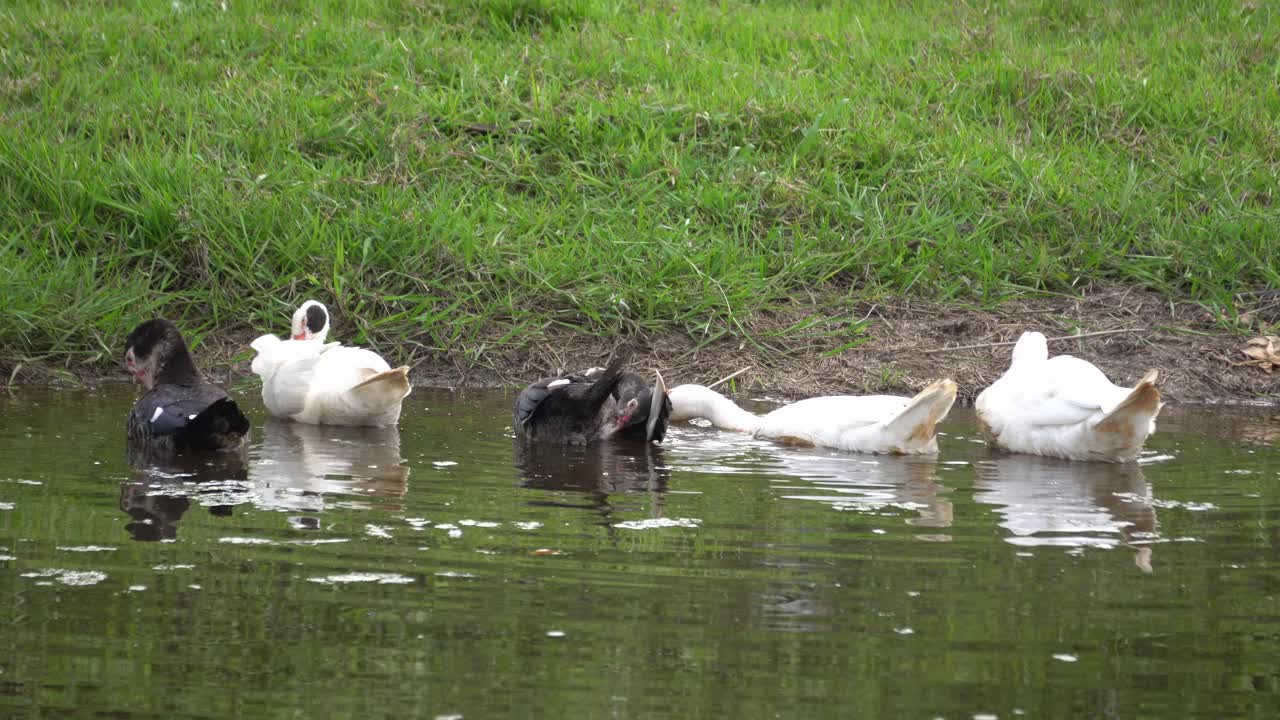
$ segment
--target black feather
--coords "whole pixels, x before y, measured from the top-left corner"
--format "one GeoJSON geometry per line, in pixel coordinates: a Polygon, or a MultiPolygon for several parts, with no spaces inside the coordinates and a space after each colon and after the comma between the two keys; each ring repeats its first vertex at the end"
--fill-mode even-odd
{"type": "Polygon", "coordinates": [[[306,313],[306,328],[312,333],[318,333],[323,330],[328,321],[327,311],[322,305],[316,304],[308,307],[306,313]]]}

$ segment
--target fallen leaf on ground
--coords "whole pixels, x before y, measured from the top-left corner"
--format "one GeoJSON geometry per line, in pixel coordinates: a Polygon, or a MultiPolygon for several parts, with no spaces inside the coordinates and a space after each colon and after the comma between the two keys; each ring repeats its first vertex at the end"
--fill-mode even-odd
{"type": "Polygon", "coordinates": [[[1250,359],[1239,364],[1256,366],[1270,374],[1274,368],[1280,367],[1280,336],[1261,336],[1250,339],[1242,350],[1250,359]]]}

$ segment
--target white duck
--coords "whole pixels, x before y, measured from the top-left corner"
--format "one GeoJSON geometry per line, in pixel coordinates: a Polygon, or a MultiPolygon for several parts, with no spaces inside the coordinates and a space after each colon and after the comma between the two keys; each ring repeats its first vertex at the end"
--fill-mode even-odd
{"type": "Polygon", "coordinates": [[[1151,369],[1133,389],[1116,386],[1093,364],[1065,354],[1049,358],[1046,337],[1038,332],[1024,332],[1015,345],[1010,367],[1005,374],[978,396],[975,404],[980,428],[991,446],[1005,451],[1069,459],[1117,462],[1135,461],[1148,435],[1155,430],[1155,418],[1161,407],[1161,395],[1155,384],[1159,373],[1151,369]]]}
{"type": "Polygon", "coordinates": [[[263,379],[263,402],[271,414],[304,423],[352,426],[387,426],[397,423],[403,398],[411,391],[407,366],[391,369],[386,361],[370,350],[325,342],[329,327],[329,314],[323,304],[309,299],[293,314],[291,338],[286,341],[272,335],[262,335],[250,344],[257,353],[251,369],[263,379]]]}
{"type": "Polygon", "coordinates": [[[823,447],[852,452],[905,454],[937,453],[935,426],[947,413],[955,400],[957,388],[953,380],[937,380],[912,398],[893,396],[830,396],[805,399],[782,407],[762,416],[755,415],[741,408],[724,396],[702,385],[687,384],[674,387],[668,392],[672,403],[671,421],[702,417],[718,428],[751,434],[757,437],[794,445],[823,447]]]}

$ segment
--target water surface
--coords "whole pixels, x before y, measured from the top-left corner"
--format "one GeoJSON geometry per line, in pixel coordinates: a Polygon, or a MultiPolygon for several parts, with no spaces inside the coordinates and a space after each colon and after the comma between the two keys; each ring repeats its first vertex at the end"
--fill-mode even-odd
{"type": "Polygon", "coordinates": [[[111,387],[100,391],[21,391],[0,399],[0,717],[303,717],[892,717],[896,718],[1275,717],[1280,710],[1280,450],[1280,426],[1267,413],[1170,406],[1140,465],[1074,464],[990,453],[978,440],[970,412],[957,409],[945,424],[938,458],[890,458],[794,449],[684,425],[660,448],[522,452],[510,437],[508,395],[415,389],[398,430],[346,430],[267,421],[251,389],[244,403],[256,425],[246,462],[129,466],[122,426],[133,392],[111,387]]]}

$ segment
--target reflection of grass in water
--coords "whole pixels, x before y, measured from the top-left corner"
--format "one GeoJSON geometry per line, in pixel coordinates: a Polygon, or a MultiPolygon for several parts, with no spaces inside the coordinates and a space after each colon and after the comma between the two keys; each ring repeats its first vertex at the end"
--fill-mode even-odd
{"type": "MultiPolygon", "coordinates": [[[[160,312],[186,317],[191,331],[282,327],[287,307],[305,293],[330,301],[355,341],[404,336],[475,362],[498,345],[537,339],[544,327],[564,323],[595,333],[671,328],[708,337],[740,332],[743,316],[812,288],[907,292],[949,300],[990,300],[1037,290],[1065,291],[1096,278],[1129,282],[1225,305],[1236,288],[1280,284],[1274,168],[1264,160],[1277,154],[1273,53],[1277,11],[1267,2],[1197,8],[1159,2],[1118,12],[1102,1],[1000,5],[791,3],[659,5],[582,0],[493,0],[480,4],[359,0],[306,11],[290,4],[190,2],[131,5],[19,3],[0,18],[7,51],[0,63],[0,285],[0,345],[14,354],[101,363],[116,356],[118,337],[140,318],[160,312]]],[[[843,343],[856,344],[860,327],[849,326],[843,343]]]]}

